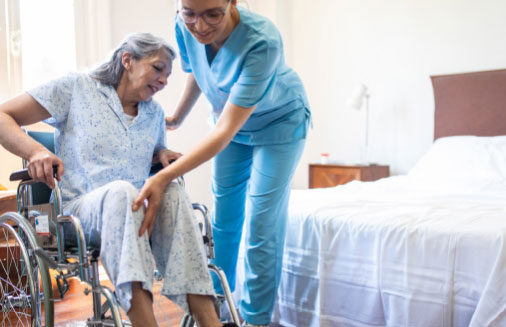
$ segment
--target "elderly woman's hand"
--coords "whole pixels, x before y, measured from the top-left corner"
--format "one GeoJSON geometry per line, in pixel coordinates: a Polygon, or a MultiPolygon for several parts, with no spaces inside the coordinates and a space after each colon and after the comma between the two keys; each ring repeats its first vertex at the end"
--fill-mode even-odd
{"type": "Polygon", "coordinates": [[[161,163],[162,163],[163,167],[165,167],[175,160],[182,156],[182,154],[178,152],[176,152],[166,149],[162,150],[158,153],[158,158],[161,163]]]}
{"type": "Polygon", "coordinates": [[[30,177],[34,180],[45,183],[49,188],[54,189],[55,185],[53,171],[53,166],[57,167],[56,177],[59,182],[64,172],[64,165],[61,159],[49,151],[44,149],[36,152],[29,158],[29,162],[27,167],[30,177]]]}
{"type": "Polygon", "coordinates": [[[132,206],[132,210],[135,211],[139,210],[147,201],[147,206],[145,212],[144,219],[139,231],[139,237],[143,235],[146,230],[150,236],[153,228],[157,213],[166,185],[166,183],[158,180],[159,175],[155,175],[147,179],[139,194],[134,202],[132,206]]]}

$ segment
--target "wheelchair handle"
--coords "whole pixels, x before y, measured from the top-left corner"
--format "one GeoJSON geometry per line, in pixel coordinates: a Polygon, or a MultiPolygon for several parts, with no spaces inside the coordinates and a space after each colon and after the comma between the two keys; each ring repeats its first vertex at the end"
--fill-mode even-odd
{"type": "MultiPolygon", "coordinates": [[[[18,180],[24,181],[28,181],[32,179],[29,174],[27,168],[25,168],[11,173],[9,180],[12,181],[20,181],[18,180]]],[[[58,168],[57,166],[53,166],[53,176],[56,177],[57,169],[58,168]]]]}

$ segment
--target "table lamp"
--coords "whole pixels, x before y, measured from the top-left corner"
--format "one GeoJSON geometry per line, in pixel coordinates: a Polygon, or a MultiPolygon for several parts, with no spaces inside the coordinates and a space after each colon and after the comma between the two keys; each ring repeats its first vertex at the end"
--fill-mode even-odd
{"type": "Polygon", "coordinates": [[[361,110],[365,101],[365,108],[366,112],[365,119],[365,135],[363,151],[361,160],[361,164],[365,165],[369,165],[368,156],[368,146],[369,124],[369,102],[370,94],[368,93],[368,89],[366,85],[360,83],[355,87],[351,96],[348,100],[348,107],[357,110],[361,110]]]}

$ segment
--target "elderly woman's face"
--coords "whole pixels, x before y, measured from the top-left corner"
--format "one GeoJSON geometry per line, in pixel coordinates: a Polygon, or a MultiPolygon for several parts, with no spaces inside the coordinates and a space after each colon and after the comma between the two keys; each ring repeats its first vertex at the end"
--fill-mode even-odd
{"type": "Polygon", "coordinates": [[[166,86],[168,77],[169,77],[172,71],[172,61],[166,50],[162,49],[153,55],[139,60],[131,60],[124,72],[127,76],[128,89],[131,95],[137,99],[137,101],[147,101],[151,99],[154,94],[161,90],[166,86]]]}
{"type": "Polygon", "coordinates": [[[180,4],[179,15],[184,22],[188,30],[189,30],[199,43],[208,44],[220,40],[225,32],[227,21],[231,19],[231,10],[232,2],[227,0],[181,0],[180,4]]]}

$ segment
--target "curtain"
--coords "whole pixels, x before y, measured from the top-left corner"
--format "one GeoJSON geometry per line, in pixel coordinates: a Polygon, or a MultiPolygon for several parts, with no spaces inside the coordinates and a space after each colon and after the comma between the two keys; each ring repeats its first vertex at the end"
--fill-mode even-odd
{"type": "Polygon", "coordinates": [[[19,0],[0,0],[0,103],[17,94],[21,91],[22,82],[21,67],[21,38],[19,12],[19,0]]]}

